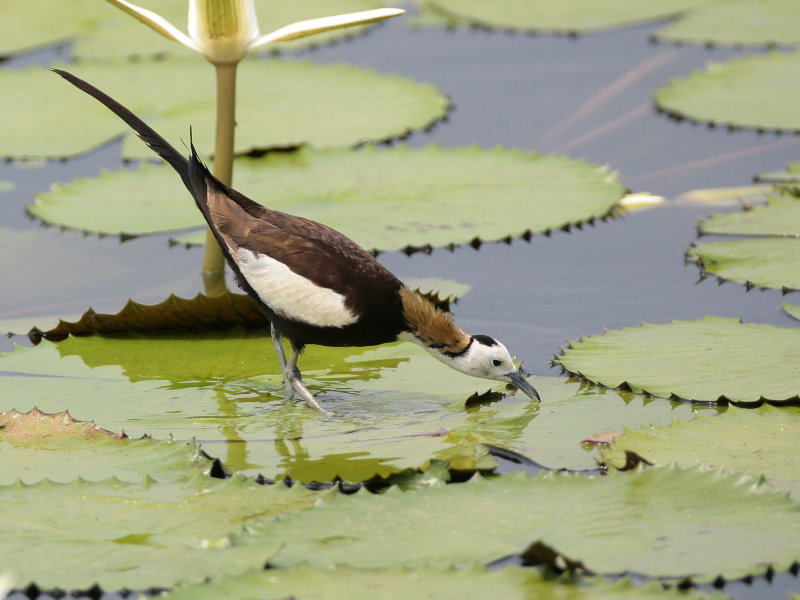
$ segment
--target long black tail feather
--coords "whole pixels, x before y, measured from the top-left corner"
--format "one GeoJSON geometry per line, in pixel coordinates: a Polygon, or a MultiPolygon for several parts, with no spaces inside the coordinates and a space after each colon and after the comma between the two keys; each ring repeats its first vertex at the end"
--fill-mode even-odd
{"type": "Polygon", "coordinates": [[[124,106],[106,94],[85,81],[66,71],[58,69],[50,69],[82,91],[93,97],[103,104],[129,125],[148,146],[174,168],[180,176],[189,191],[193,191],[188,171],[188,160],[161,136],[148,125],[124,106]]]}

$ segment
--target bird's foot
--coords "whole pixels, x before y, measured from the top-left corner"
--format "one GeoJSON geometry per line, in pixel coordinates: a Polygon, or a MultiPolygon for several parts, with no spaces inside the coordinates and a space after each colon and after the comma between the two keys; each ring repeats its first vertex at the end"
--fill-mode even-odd
{"type": "Polygon", "coordinates": [[[302,382],[299,370],[295,367],[288,367],[284,372],[285,391],[287,399],[291,399],[295,395],[299,396],[309,407],[314,409],[325,415],[330,416],[332,414],[321,407],[314,396],[306,387],[302,382]]]}

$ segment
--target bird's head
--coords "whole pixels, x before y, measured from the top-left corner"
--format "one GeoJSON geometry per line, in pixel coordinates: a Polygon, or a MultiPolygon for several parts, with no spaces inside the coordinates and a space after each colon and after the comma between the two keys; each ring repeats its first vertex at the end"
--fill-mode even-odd
{"type": "Polygon", "coordinates": [[[434,306],[430,301],[419,294],[403,286],[400,291],[407,330],[401,333],[397,338],[419,344],[440,361],[452,368],[463,373],[477,377],[509,383],[515,386],[532,399],[540,400],[538,393],[526,379],[527,375],[521,368],[517,369],[507,348],[494,338],[484,335],[468,335],[455,325],[450,314],[434,306]]]}
{"type": "Polygon", "coordinates": [[[516,367],[510,354],[505,345],[493,338],[485,335],[472,335],[467,348],[458,353],[449,353],[433,348],[429,349],[438,359],[452,368],[466,374],[481,378],[505,382],[512,384],[532,399],[540,400],[538,393],[526,378],[528,374],[520,368],[516,367]]]}

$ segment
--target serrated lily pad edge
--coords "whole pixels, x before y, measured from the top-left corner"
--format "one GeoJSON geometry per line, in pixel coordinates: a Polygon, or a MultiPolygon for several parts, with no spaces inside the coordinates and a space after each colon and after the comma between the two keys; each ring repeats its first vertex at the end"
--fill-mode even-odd
{"type": "MultiPolygon", "coordinates": [[[[567,340],[567,347],[560,347],[560,352],[551,358],[551,366],[560,368],[562,374],[570,375],[590,384],[607,389],[627,391],[650,398],[659,398],[672,401],[686,402],[701,405],[719,405],[723,406],[729,404],[743,408],[757,408],[766,403],[771,405],[778,406],[789,404],[795,405],[800,403],[800,394],[784,399],[770,399],[760,396],[757,400],[749,401],[732,401],[722,394],[715,401],[701,400],[695,400],[679,396],[673,392],[668,396],[661,395],[651,392],[644,388],[638,389],[631,388],[628,381],[624,381],[617,387],[608,386],[585,375],[581,372],[568,369],[559,359],[565,355],[567,350],[574,348],[572,340],[567,340]]],[[[639,326],[624,326],[615,331],[622,331],[628,329],[637,329],[643,326],[653,326],[666,325],[673,323],[688,322],[685,320],[671,319],[663,324],[642,322],[639,326]]],[[[597,337],[601,337],[605,334],[579,336],[578,343],[597,337]]],[[[735,320],[732,318],[706,315],[702,318],[727,319],[735,320]]],[[[735,318],[739,324],[743,324],[742,318],[735,318]]],[[[606,333],[612,330],[605,329],[606,333]]]]}
{"type": "MultiPolygon", "coordinates": [[[[741,281],[727,278],[712,271],[705,264],[702,257],[695,253],[695,249],[699,246],[697,242],[692,242],[689,248],[685,251],[684,258],[686,262],[695,264],[700,271],[698,283],[704,281],[710,277],[715,277],[719,286],[728,282],[744,286],[746,291],[750,291],[756,289],[763,291],[768,290],[775,290],[780,292],[784,295],[793,292],[800,291],[799,289],[783,286],[779,288],[764,285],[760,285],[748,280],[741,281]]],[[[761,237],[772,237],[770,236],[763,236],[747,235],[746,239],[751,239],[761,237]]]]}
{"type": "MultiPolygon", "coordinates": [[[[482,31],[526,35],[549,35],[574,38],[581,36],[599,34],[636,28],[660,23],[665,24],[678,16],[684,10],[677,10],[669,11],[648,17],[619,22],[612,24],[579,28],[554,29],[541,27],[529,27],[501,25],[485,21],[476,17],[455,12],[437,4],[435,0],[419,0],[422,8],[430,14],[433,18],[441,21],[441,25],[449,29],[453,29],[460,26],[482,31]]],[[[411,26],[418,28],[428,24],[418,16],[411,21],[411,26]]]]}
{"type": "MultiPolygon", "coordinates": [[[[694,69],[688,74],[679,78],[672,79],[659,87],[652,92],[652,104],[657,113],[664,115],[669,119],[678,123],[685,121],[697,125],[704,125],[711,129],[724,128],[730,133],[738,131],[754,131],[760,135],[771,133],[777,136],[786,134],[795,135],[800,135],[800,128],[793,128],[770,127],[742,124],[716,120],[695,118],[678,110],[669,108],[662,103],[659,98],[661,92],[668,88],[676,82],[683,83],[695,77],[705,75],[708,71],[709,63],[705,69],[694,69]]],[[[711,64],[728,66],[733,62],[755,58],[752,54],[743,57],[735,58],[730,61],[716,61],[711,64]]]]}
{"type": "MultiPolygon", "coordinates": [[[[726,578],[719,574],[715,578],[691,575],[668,577],[643,574],[633,571],[625,571],[618,573],[599,573],[579,570],[567,577],[583,576],[598,581],[603,580],[609,583],[634,578],[638,583],[634,586],[641,589],[643,581],[645,585],[658,585],[664,590],[684,590],[711,583],[716,588],[723,588],[727,583],[742,582],[749,584],[758,576],[770,581],[776,573],[790,573],[795,576],[800,569],[800,559],[788,559],[782,563],[760,563],[752,567],[753,571],[743,576],[726,578]]],[[[704,477],[730,480],[746,494],[766,493],[784,497],[791,501],[788,493],[773,490],[767,486],[765,477],[751,472],[731,471],[722,466],[710,468],[702,464],[685,468],[674,463],[657,467],[651,467],[641,462],[633,469],[634,473],[649,469],[695,472],[704,477]]],[[[136,590],[123,589],[119,590],[104,589],[98,583],[86,589],[39,588],[34,581],[23,589],[13,588],[10,593],[16,592],[30,596],[30,590],[35,590],[34,598],[48,593],[59,598],[65,590],[75,597],[99,597],[107,593],[136,594],[136,590]]],[[[335,481],[329,484],[309,483],[302,484],[307,490],[320,492],[321,496],[332,494],[347,496],[358,492],[379,495],[387,488],[372,489],[362,484],[350,484],[340,481],[335,481]]],[[[441,570],[469,568],[495,570],[515,563],[507,562],[515,558],[522,558],[524,551],[495,559],[486,564],[452,565],[441,570]]],[[[560,469],[536,473],[518,472],[498,476],[502,477],[539,479],[557,477],[576,477],[581,473],[560,469]]],[[[90,482],[79,477],[71,483],[43,480],[35,484],[20,482],[13,484],[28,487],[39,485],[68,486],[76,483],[94,485],[102,482],[90,482]]],[[[180,589],[185,585],[180,583],[170,588],[143,588],[139,591],[146,597],[180,589]]],[[[453,483],[458,484],[480,483],[475,479],[489,480],[497,476],[483,474],[476,471],[466,478],[453,483]]],[[[261,485],[284,485],[290,489],[294,484],[289,478],[280,481],[260,480],[256,477],[255,482],[261,485]]],[[[253,481],[252,477],[235,473],[216,478],[234,479],[240,482],[253,481]]],[[[293,569],[308,565],[304,563],[287,566],[271,566],[268,562],[264,569],[293,569]]],[[[394,492],[414,494],[415,489],[403,489],[395,481],[389,486],[399,488],[394,492]]],[[[128,483],[113,476],[102,481],[128,483]]],[[[364,567],[349,567],[354,569],[367,571],[384,570],[364,567]]],[[[231,577],[221,575],[204,581],[210,582],[231,577]]],[[[590,478],[601,478],[605,475],[592,473],[590,478]]],[[[149,485],[161,485],[155,480],[149,480],[149,485]]],[[[527,565],[523,568],[535,569],[538,565],[527,565]]],[[[412,571],[419,571],[411,567],[400,567],[412,571]]],[[[424,482],[423,488],[431,487],[429,483],[424,482]]],[[[210,477],[199,473],[194,477],[210,477]]],[[[314,570],[325,571],[321,566],[314,570]]],[[[570,583],[568,578],[562,584],[570,583]]],[[[623,472],[615,468],[623,476],[623,472]]]]}
{"type": "MultiPolygon", "coordinates": [[[[594,227],[598,221],[603,222],[620,218],[627,212],[617,203],[610,207],[604,214],[592,216],[584,220],[571,221],[558,228],[551,228],[541,231],[535,232],[529,228],[518,234],[511,234],[498,238],[483,239],[479,235],[468,242],[458,243],[453,242],[443,245],[426,244],[420,245],[407,245],[401,249],[385,250],[378,248],[366,248],[375,256],[386,253],[401,252],[409,256],[419,253],[430,254],[436,250],[454,251],[458,248],[468,246],[478,251],[483,244],[501,244],[511,245],[515,239],[529,243],[536,236],[550,237],[557,232],[571,233],[573,229],[582,230],[584,226],[594,227]]],[[[177,246],[187,249],[203,247],[203,245],[193,242],[191,238],[195,235],[204,233],[202,229],[195,229],[183,236],[172,236],[167,240],[170,248],[177,246]]],[[[83,231],[84,235],[99,235],[83,231]]],[[[146,236],[131,236],[134,237],[152,237],[150,234],[146,236]]],[[[127,239],[132,239],[129,235],[127,239]]]]}

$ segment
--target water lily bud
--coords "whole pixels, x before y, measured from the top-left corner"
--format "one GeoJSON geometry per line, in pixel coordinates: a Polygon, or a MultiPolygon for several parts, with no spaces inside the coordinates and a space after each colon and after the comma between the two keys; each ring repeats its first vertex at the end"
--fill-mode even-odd
{"type": "Polygon", "coordinates": [[[260,36],[253,0],[189,0],[188,28],[190,37],[195,41],[209,61],[215,64],[236,63],[242,60],[253,42],[260,36]]]}

